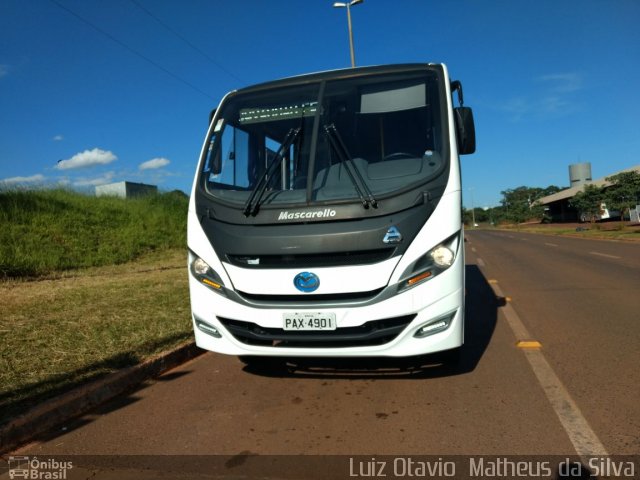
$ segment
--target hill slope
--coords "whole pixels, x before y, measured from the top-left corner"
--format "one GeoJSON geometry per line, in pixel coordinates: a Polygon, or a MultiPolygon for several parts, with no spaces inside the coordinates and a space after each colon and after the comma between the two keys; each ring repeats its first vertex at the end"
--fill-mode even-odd
{"type": "Polygon", "coordinates": [[[66,190],[11,191],[0,192],[0,277],[40,276],[63,270],[122,263],[132,260],[149,251],[186,247],[186,216],[188,200],[180,191],[127,200],[113,197],[94,197],[66,190]]]}

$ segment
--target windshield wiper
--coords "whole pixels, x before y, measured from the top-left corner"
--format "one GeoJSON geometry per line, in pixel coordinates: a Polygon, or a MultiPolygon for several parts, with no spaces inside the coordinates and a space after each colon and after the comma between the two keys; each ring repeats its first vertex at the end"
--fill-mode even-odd
{"type": "Polygon", "coordinates": [[[255,216],[258,212],[261,201],[268,184],[276,170],[280,165],[284,157],[284,152],[286,152],[297,138],[301,130],[301,127],[290,129],[287,133],[283,142],[269,165],[263,174],[259,179],[255,187],[252,191],[244,207],[243,213],[247,218],[250,214],[255,216]]]}
{"type": "Polygon", "coordinates": [[[376,200],[357,167],[355,165],[345,145],[334,124],[324,125],[325,132],[332,148],[338,157],[340,162],[343,164],[349,178],[362,202],[364,208],[367,209],[371,206],[376,209],[378,205],[376,200]]]}

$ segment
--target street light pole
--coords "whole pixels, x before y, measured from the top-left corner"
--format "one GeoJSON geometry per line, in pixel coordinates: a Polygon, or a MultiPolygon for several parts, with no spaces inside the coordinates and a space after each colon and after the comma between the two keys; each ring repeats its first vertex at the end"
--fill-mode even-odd
{"type": "Polygon", "coordinates": [[[347,5],[348,29],[349,31],[350,53],[351,63],[351,67],[354,68],[355,66],[355,56],[354,51],[353,36],[352,23],[350,11],[350,5],[348,2],[347,5]]]}
{"type": "Polygon", "coordinates": [[[473,221],[472,227],[474,227],[474,229],[476,225],[475,214],[475,209],[473,192],[475,187],[470,187],[468,189],[471,195],[472,215],[472,223],[473,221]]]}
{"type": "Polygon", "coordinates": [[[348,25],[349,40],[350,46],[351,68],[355,68],[355,58],[353,38],[352,22],[351,18],[350,7],[361,3],[365,0],[352,0],[348,2],[334,2],[333,7],[337,8],[341,8],[346,7],[347,11],[348,25]]]}

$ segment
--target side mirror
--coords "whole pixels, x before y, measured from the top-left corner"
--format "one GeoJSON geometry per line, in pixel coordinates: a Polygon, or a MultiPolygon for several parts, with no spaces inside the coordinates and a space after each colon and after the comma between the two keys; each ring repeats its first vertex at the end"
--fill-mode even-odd
{"type": "Polygon", "coordinates": [[[454,107],[454,116],[455,120],[458,149],[458,153],[463,155],[474,153],[476,149],[475,128],[472,110],[470,107],[454,107]]]}

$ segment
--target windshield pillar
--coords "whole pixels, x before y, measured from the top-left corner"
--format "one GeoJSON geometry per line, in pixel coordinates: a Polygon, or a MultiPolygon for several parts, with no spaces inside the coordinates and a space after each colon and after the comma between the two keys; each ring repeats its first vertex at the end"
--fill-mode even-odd
{"type": "Polygon", "coordinates": [[[316,110],[315,114],[311,140],[309,161],[307,182],[306,187],[306,204],[309,205],[312,201],[312,197],[314,178],[313,172],[315,172],[316,152],[317,152],[318,134],[320,127],[320,122],[322,111],[322,105],[326,81],[322,81],[320,84],[318,96],[318,107],[316,110]]]}

